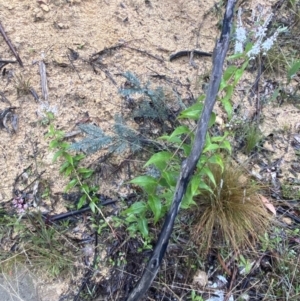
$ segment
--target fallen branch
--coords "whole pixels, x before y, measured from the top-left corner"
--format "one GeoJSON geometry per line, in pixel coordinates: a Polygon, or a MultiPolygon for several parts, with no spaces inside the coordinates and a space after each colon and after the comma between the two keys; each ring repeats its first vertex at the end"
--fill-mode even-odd
{"type": "Polygon", "coordinates": [[[144,272],[144,273],[134,289],[130,293],[127,301],[139,301],[150,287],[157,273],[167,248],[169,240],[180,205],[193,172],[201,155],[205,142],[205,138],[211,113],[216,100],[222,75],[222,69],[228,48],[234,10],[236,0],[228,0],[225,15],[223,21],[223,25],[221,35],[214,50],[213,57],[213,68],[202,114],[198,122],[195,137],[195,141],[190,155],[182,164],[181,172],[177,184],[171,207],[167,215],[162,229],[152,255],[144,272]]]}
{"type": "Polygon", "coordinates": [[[2,35],[5,41],[13,53],[19,63],[21,67],[24,67],[21,59],[15,49],[10,40],[6,34],[3,27],[0,21],[0,32],[2,35]]]}
{"type": "Polygon", "coordinates": [[[186,56],[190,57],[192,55],[203,56],[207,57],[211,57],[212,55],[212,53],[204,52],[205,51],[193,50],[183,50],[185,51],[180,51],[175,53],[171,55],[170,56],[170,61],[174,61],[173,60],[181,57],[186,56]]]}

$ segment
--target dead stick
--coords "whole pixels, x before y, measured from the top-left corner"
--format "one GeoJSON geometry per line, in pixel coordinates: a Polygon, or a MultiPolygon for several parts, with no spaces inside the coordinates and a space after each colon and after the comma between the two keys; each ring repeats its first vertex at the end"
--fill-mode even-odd
{"type": "Polygon", "coordinates": [[[47,83],[46,68],[45,63],[42,61],[40,61],[39,64],[39,70],[41,78],[41,84],[43,97],[46,102],[48,102],[48,88],[47,83]]]}
{"type": "Polygon", "coordinates": [[[146,55],[157,60],[161,62],[165,62],[164,61],[162,58],[155,56],[157,55],[152,55],[152,54],[144,50],[143,50],[133,47],[126,45],[125,44],[125,48],[127,48],[138,52],[146,55]]]}
{"type": "Polygon", "coordinates": [[[80,80],[82,81],[82,79],[79,73],[73,63],[69,55],[67,53],[67,56],[73,69],[73,71],[74,69],[77,74],[80,80]]]}
{"type": "Polygon", "coordinates": [[[0,59],[0,63],[5,63],[6,64],[11,63],[15,63],[18,61],[10,60],[4,60],[0,59]]]}
{"type": "Polygon", "coordinates": [[[215,47],[213,55],[213,68],[206,96],[202,113],[198,121],[194,144],[193,144],[190,156],[182,163],[181,171],[177,183],[171,206],[165,220],[157,242],[152,255],[147,265],[141,278],[129,295],[127,301],[137,301],[142,300],[142,298],[151,285],[158,271],[167,248],[168,244],[173,228],[175,220],[181,204],[182,199],[186,191],[190,179],[202,153],[205,141],[209,121],[216,99],[218,93],[222,75],[223,66],[228,48],[229,44],[231,30],[235,4],[236,0],[228,0],[224,17],[221,35],[215,47]]]}
{"type": "Polygon", "coordinates": [[[10,40],[6,34],[3,27],[0,21],[0,31],[5,41],[13,53],[19,63],[21,67],[24,67],[21,59],[15,49],[10,40]]]}

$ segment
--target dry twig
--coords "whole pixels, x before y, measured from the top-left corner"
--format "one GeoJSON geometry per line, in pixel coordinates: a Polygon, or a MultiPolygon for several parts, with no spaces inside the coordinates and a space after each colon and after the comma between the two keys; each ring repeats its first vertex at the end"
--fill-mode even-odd
{"type": "Polygon", "coordinates": [[[3,27],[0,21],[0,32],[2,35],[5,41],[13,53],[19,63],[21,67],[24,67],[21,59],[15,49],[10,40],[6,34],[3,27]]]}

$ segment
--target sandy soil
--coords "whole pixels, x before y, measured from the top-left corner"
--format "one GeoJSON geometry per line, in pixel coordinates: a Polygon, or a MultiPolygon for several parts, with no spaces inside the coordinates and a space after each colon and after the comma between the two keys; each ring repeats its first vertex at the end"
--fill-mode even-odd
{"type": "MultiPolygon", "coordinates": [[[[23,170],[32,164],[35,174],[45,170],[43,177],[50,184],[52,193],[62,192],[67,181],[59,175],[58,165],[52,163],[53,154],[48,147],[49,141],[44,137],[48,127],[44,127],[39,123],[43,118],[41,102],[36,102],[31,95],[17,95],[17,86],[23,81],[28,81],[43,102],[38,62],[44,60],[46,66],[50,108],[55,110],[55,125],[66,132],[72,131],[77,123],[88,113],[92,122],[109,131],[114,115],[123,109],[123,101],[118,92],[125,80],[120,74],[126,71],[134,72],[141,80],[148,81],[151,74],[163,74],[190,87],[189,89],[178,87],[176,92],[184,99],[199,95],[201,90],[199,75],[210,70],[210,58],[194,58],[194,67],[190,63],[188,57],[169,62],[169,55],[177,51],[197,49],[208,52],[212,52],[217,34],[217,19],[209,15],[203,23],[203,15],[215,3],[211,1],[185,1],[177,0],[157,1],[127,0],[123,1],[77,0],[24,1],[14,0],[10,1],[0,0],[0,21],[6,33],[22,59],[24,69],[17,64],[7,65],[0,81],[0,89],[11,104],[0,102],[1,111],[10,106],[18,107],[15,111],[19,119],[19,127],[16,134],[8,133],[5,129],[1,129],[0,180],[0,200],[5,201],[11,198],[15,179],[23,170]],[[88,61],[93,54],[120,43],[124,43],[143,52],[123,47],[104,55],[101,61],[104,71],[97,69],[97,75],[88,61]],[[79,53],[79,58],[71,63],[68,57],[70,54],[69,47],[79,53]]],[[[50,291],[51,300],[57,300],[62,288],[58,284],[56,294],[52,284],[42,287],[41,300],[48,300],[50,291]]],[[[14,59],[13,55],[4,41],[0,36],[0,59],[14,59]]],[[[55,208],[56,212],[64,211],[60,201],[55,208]]],[[[172,91],[172,87],[164,82],[157,82],[172,91]]],[[[112,192],[116,187],[109,187],[112,192]]]]}
{"type": "MultiPolygon", "coordinates": [[[[138,0],[111,1],[99,0],[47,0],[43,1],[21,0],[0,0],[0,19],[1,23],[23,61],[24,69],[17,64],[8,64],[0,79],[0,90],[16,109],[19,120],[19,129],[15,134],[9,133],[3,128],[1,131],[0,174],[0,201],[6,201],[11,198],[16,176],[32,163],[36,172],[46,171],[43,176],[50,184],[52,193],[62,192],[66,182],[59,174],[58,165],[52,163],[53,154],[48,147],[49,141],[45,137],[48,128],[41,125],[42,115],[41,102],[35,101],[32,95],[17,95],[18,78],[29,82],[43,102],[38,62],[44,60],[47,70],[47,77],[49,92],[49,105],[55,112],[55,125],[66,132],[73,131],[77,124],[88,112],[91,121],[109,132],[115,114],[124,109],[123,100],[118,93],[118,89],[124,84],[125,80],[120,74],[128,70],[136,74],[141,79],[147,82],[153,74],[165,75],[183,84],[177,88],[162,81],[152,80],[155,84],[164,86],[166,90],[178,93],[183,100],[198,96],[202,91],[201,75],[210,73],[211,59],[203,57],[193,57],[193,64],[188,57],[170,62],[169,56],[177,51],[197,49],[208,52],[212,52],[218,34],[218,18],[213,14],[203,17],[214,5],[215,1],[185,0],[146,1],[138,0]],[[101,63],[103,68],[95,73],[89,61],[93,54],[120,43],[125,46],[109,52],[102,56],[101,63]],[[70,48],[79,53],[79,59],[70,62],[70,48]]],[[[286,126],[296,132],[295,128],[300,111],[292,106],[286,107],[265,112],[266,116],[262,128],[265,135],[278,133],[277,129],[286,126]],[[289,119],[284,118],[289,113],[289,119]]],[[[0,59],[14,59],[13,55],[0,35],[0,59]]],[[[8,103],[0,101],[0,111],[8,107],[8,103]]],[[[114,191],[115,187],[105,188],[107,195],[109,190],[114,191]]],[[[275,158],[282,156],[273,149],[275,158]]],[[[294,160],[293,150],[289,162],[294,160]]],[[[64,207],[58,207],[54,210],[61,211],[64,207]]]]}
{"type": "MultiPolygon", "coordinates": [[[[185,84],[190,84],[192,93],[197,96],[200,91],[199,74],[210,70],[210,58],[194,58],[198,68],[191,67],[188,57],[169,63],[169,55],[177,51],[196,48],[208,52],[212,51],[217,34],[216,21],[210,18],[203,24],[203,14],[213,3],[209,1],[165,1],[161,3],[157,1],[122,1],[54,1],[27,1],[0,1],[0,16],[3,27],[16,48],[24,64],[24,68],[11,64],[6,67],[6,74],[0,82],[0,90],[11,103],[11,105],[17,107],[16,113],[19,117],[19,130],[15,136],[2,130],[2,152],[0,160],[1,172],[1,199],[10,197],[14,180],[17,174],[33,162],[39,171],[46,170],[45,176],[51,178],[53,192],[60,192],[64,184],[57,172],[57,166],[52,164],[52,154],[48,149],[48,141],[44,137],[46,129],[38,125],[37,121],[41,119],[41,105],[35,101],[31,95],[18,96],[15,87],[16,75],[31,84],[41,98],[40,80],[38,62],[44,58],[46,64],[50,107],[57,111],[55,123],[58,128],[67,132],[72,130],[87,111],[92,120],[103,129],[108,129],[114,114],[121,110],[122,100],[118,93],[118,89],[125,80],[119,74],[126,71],[133,72],[146,81],[155,72],[169,76],[185,84]],[[100,69],[96,75],[88,61],[91,55],[119,43],[124,43],[158,57],[158,60],[130,49],[121,48],[103,57],[101,62],[117,84],[113,84],[112,80],[100,69]],[[79,53],[80,58],[71,64],[68,58],[69,52],[68,47],[79,53]]],[[[6,43],[2,42],[0,46],[0,57],[4,59],[14,59],[6,43]]],[[[1,102],[1,109],[6,108],[8,104],[1,102]]],[[[182,98],[188,97],[179,91],[182,98]]]]}

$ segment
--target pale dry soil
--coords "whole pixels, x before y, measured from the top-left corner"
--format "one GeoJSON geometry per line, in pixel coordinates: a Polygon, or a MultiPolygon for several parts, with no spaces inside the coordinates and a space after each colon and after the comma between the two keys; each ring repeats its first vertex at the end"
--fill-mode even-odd
{"type": "MultiPolygon", "coordinates": [[[[0,0],[0,21],[23,61],[24,69],[17,64],[7,64],[5,73],[0,76],[0,90],[16,109],[19,120],[19,128],[16,134],[8,133],[5,129],[1,130],[0,174],[0,201],[6,201],[11,198],[15,179],[18,174],[32,163],[38,173],[44,171],[43,177],[50,185],[52,194],[63,192],[67,180],[58,174],[59,165],[52,162],[53,152],[49,151],[49,139],[44,138],[48,127],[43,127],[40,122],[43,118],[41,111],[41,103],[35,101],[31,95],[17,95],[16,84],[16,76],[21,77],[30,83],[42,99],[38,61],[44,60],[47,70],[47,77],[49,92],[49,105],[56,111],[54,123],[58,129],[69,132],[75,129],[77,123],[88,113],[92,122],[109,132],[112,125],[114,115],[124,110],[123,101],[117,91],[126,81],[120,74],[130,70],[146,83],[154,73],[164,75],[182,83],[175,89],[165,82],[153,81],[155,85],[162,85],[171,103],[176,91],[182,99],[190,99],[192,94],[195,98],[202,93],[202,82],[200,76],[211,71],[211,58],[194,57],[192,65],[189,58],[183,58],[169,62],[169,56],[176,51],[197,49],[212,53],[216,38],[219,34],[217,17],[210,13],[204,20],[204,14],[214,5],[215,1],[179,0],[152,1],[132,0],[117,1],[83,0],[48,0],[43,1],[21,0],[0,0]],[[144,53],[123,47],[113,51],[103,57],[101,62],[110,75],[98,69],[96,74],[88,62],[92,54],[120,43],[145,51],[144,53]],[[71,63],[68,57],[70,53],[68,47],[78,52],[79,58],[71,63]],[[155,55],[158,59],[149,56],[145,52],[155,55]],[[183,86],[188,85],[188,89],[183,86]]],[[[277,108],[270,104],[270,110],[264,110],[263,134],[275,133],[284,126],[290,128],[294,134],[299,114],[299,110],[292,106],[277,108]]],[[[60,279],[47,285],[47,279],[40,278],[38,281],[33,277],[38,293],[35,300],[29,293],[22,300],[56,301],[65,289],[60,279]]],[[[13,55],[0,35],[0,59],[14,59],[13,55]]],[[[107,194],[114,193],[122,179],[115,179],[116,184],[100,186],[100,191],[107,194]]],[[[242,103],[245,114],[253,110],[242,95],[235,95],[236,100],[244,99],[242,103]]],[[[278,150],[282,151],[287,142],[282,140],[283,145],[270,146],[274,152],[274,158],[282,156],[278,150]]],[[[288,162],[295,160],[292,148],[284,159],[288,162]]],[[[54,213],[64,211],[63,202],[57,202],[54,213]]],[[[240,84],[244,87],[251,85],[251,77],[240,84]]],[[[7,108],[8,104],[2,101],[0,105],[1,110],[7,108]]],[[[87,162],[94,161],[88,157],[87,162]]]]}

